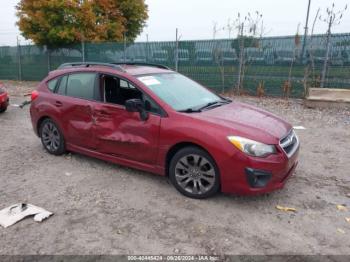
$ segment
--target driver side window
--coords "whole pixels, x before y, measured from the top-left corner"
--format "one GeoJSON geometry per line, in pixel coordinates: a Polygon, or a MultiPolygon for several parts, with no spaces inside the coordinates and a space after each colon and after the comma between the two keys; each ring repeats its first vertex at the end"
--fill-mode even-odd
{"type": "Polygon", "coordinates": [[[101,80],[102,82],[104,98],[104,102],[109,103],[120,105],[124,106],[126,101],[130,99],[142,99],[142,93],[137,89],[126,81],[113,76],[104,75],[101,80]]]}
{"type": "Polygon", "coordinates": [[[126,101],[132,99],[139,99],[144,102],[145,107],[146,111],[153,113],[160,114],[160,109],[158,105],[150,98],[139,90],[133,85],[127,81],[114,76],[106,75],[102,75],[100,80],[101,84],[103,97],[102,98],[103,102],[107,103],[120,105],[124,106],[126,101]]]}

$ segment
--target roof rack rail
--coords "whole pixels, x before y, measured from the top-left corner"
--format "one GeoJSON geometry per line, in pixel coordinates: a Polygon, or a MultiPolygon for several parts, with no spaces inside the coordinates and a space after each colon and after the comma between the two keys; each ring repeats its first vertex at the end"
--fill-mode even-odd
{"type": "Polygon", "coordinates": [[[91,62],[74,62],[72,63],[65,63],[59,66],[58,69],[61,69],[71,67],[76,67],[83,66],[87,67],[94,66],[104,66],[113,68],[117,69],[121,71],[125,71],[120,65],[111,63],[107,63],[91,62]]]}
{"type": "Polygon", "coordinates": [[[118,63],[113,63],[111,64],[118,65],[132,65],[145,66],[154,67],[162,69],[171,70],[170,68],[164,65],[151,63],[141,62],[116,62],[118,63]]]}

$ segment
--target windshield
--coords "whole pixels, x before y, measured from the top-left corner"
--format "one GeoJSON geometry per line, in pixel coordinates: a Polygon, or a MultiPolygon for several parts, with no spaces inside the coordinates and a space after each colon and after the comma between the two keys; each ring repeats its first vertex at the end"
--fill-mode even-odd
{"type": "Polygon", "coordinates": [[[206,105],[210,103],[222,101],[220,97],[211,92],[197,83],[182,75],[175,73],[166,73],[162,74],[156,74],[145,76],[141,76],[137,78],[142,82],[162,100],[169,105],[175,110],[180,111],[186,111],[184,110],[199,108],[206,105]]]}

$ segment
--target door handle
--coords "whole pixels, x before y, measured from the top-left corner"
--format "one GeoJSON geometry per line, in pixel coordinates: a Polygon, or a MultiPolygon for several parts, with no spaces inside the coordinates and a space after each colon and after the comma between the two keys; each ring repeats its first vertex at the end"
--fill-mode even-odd
{"type": "Polygon", "coordinates": [[[62,107],[63,105],[63,103],[59,101],[56,101],[55,104],[56,107],[62,107]]]}

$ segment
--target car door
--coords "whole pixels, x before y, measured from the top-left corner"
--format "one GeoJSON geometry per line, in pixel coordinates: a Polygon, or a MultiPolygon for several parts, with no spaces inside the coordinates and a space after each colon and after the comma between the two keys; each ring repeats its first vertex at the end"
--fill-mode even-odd
{"type": "Polygon", "coordinates": [[[56,92],[57,94],[56,98],[54,102],[55,106],[59,108],[61,112],[60,116],[63,127],[65,131],[65,138],[68,143],[81,147],[89,149],[96,149],[95,129],[93,114],[93,108],[97,98],[97,91],[96,89],[98,77],[97,73],[73,73],[63,76],[61,79],[56,92]]]}
{"type": "MultiPolygon", "coordinates": [[[[160,114],[150,112],[148,120],[142,121],[138,112],[127,112],[124,105],[126,100],[134,98],[139,98],[146,99],[145,95],[131,84],[124,80],[113,77],[114,81],[114,85],[110,75],[110,85],[109,90],[105,90],[105,85],[106,81],[102,75],[101,88],[103,95],[103,101],[95,105],[94,110],[95,123],[96,127],[97,150],[102,153],[111,155],[130,160],[148,164],[153,164],[156,162],[158,151],[159,135],[161,118],[160,114]],[[106,93],[110,93],[111,99],[106,99],[106,93]],[[116,90],[121,87],[125,89],[132,88],[129,90],[116,90]]],[[[149,110],[156,112],[156,110],[149,110]]]]}

